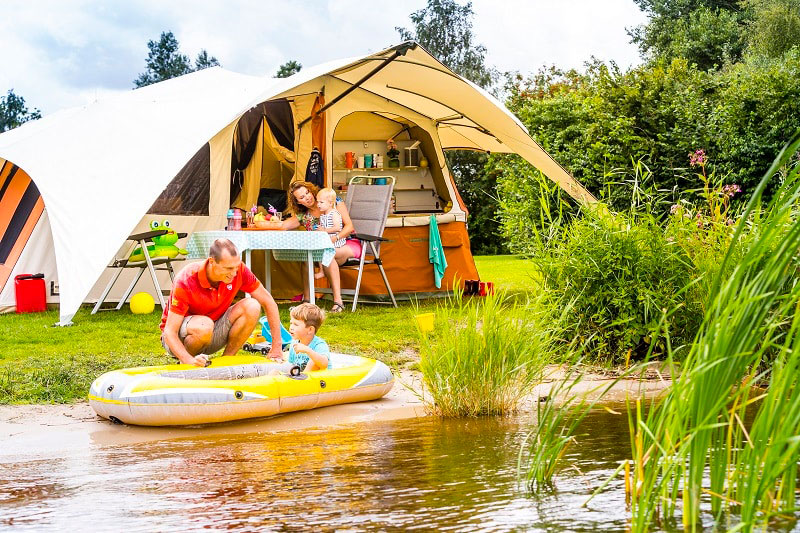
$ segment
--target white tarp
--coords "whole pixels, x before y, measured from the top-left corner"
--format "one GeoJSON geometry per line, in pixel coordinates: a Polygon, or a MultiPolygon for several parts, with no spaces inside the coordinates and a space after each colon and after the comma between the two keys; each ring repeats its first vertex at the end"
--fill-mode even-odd
{"type": "MultiPolygon", "coordinates": [[[[304,70],[287,79],[246,76],[215,67],[53,114],[0,135],[0,156],[25,170],[37,186],[43,198],[50,221],[60,287],[60,323],[69,322],[117,250],[161,192],[197,150],[255,104],[277,97],[323,90],[328,75],[352,85],[393,53],[394,48],[368,56],[331,62],[304,70]]],[[[579,201],[595,200],[529,137],[521,123],[489,94],[450,71],[419,46],[394,60],[360,87],[436,121],[443,148],[470,148],[496,152],[515,152],[532,163],[579,201]]],[[[331,102],[337,95],[326,93],[326,101],[331,102]]]]}

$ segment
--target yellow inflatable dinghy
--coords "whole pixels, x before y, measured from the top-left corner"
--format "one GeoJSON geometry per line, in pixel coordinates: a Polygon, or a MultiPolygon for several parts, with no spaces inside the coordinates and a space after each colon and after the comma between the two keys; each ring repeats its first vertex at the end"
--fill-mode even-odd
{"type": "Polygon", "coordinates": [[[388,367],[380,361],[352,355],[331,353],[331,368],[295,376],[270,374],[278,365],[258,356],[224,356],[213,359],[211,367],[201,368],[181,364],[123,369],[104,373],[92,383],[89,394],[90,405],[101,417],[128,424],[152,426],[203,424],[266,416],[318,407],[378,399],[390,392],[395,380],[388,367]]]}

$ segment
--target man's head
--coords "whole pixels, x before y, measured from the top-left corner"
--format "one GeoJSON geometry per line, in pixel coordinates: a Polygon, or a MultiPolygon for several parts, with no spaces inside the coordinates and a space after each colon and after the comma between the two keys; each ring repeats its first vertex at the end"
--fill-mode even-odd
{"type": "Polygon", "coordinates": [[[238,251],[233,243],[227,239],[216,239],[209,249],[209,254],[207,274],[209,279],[212,283],[217,283],[222,282],[227,284],[232,282],[239,269],[241,262],[238,251]]]}
{"type": "Polygon", "coordinates": [[[324,311],[314,304],[308,303],[303,303],[290,309],[290,324],[289,331],[293,339],[304,339],[313,337],[319,330],[325,319],[325,315],[324,311]]]}

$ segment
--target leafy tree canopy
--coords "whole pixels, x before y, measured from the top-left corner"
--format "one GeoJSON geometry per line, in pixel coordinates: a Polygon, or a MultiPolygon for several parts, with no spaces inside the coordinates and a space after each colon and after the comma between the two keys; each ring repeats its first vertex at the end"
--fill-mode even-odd
{"type": "Polygon", "coordinates": [[[2,132],[15,128],[28,121],[41,118],[41,113],[37,108],[31,111],[26,107],[24,98],[14,93],[13,89],[10,89],[6,96],[0,97],[0,132],[2,132]]]}
{"type": "Polygon", "coordinates": [[[745,25],[748,13],[737,0],[633,0],[648,15],[649,20],[646,24],[627,30],[633,42],[638,45],[642,57],[647,60],[669,62],[676,58],[684,58],[705,71],[729,62],[735,62],[741,59],[746,43],[745,25]]]}
{"type": "Polygon", "coordinates": [[[751,21],[748,28],[748,51],[756,57],[779,58],[794,47],[800,46],[800,0],[745,0],[745,5],[751,13],[751,21]]]}
{"type": "Polygon", "coordinates": [[[196,66],[192,67],[189,57],[180,53],[179,44],[172,32],[162,32],[159,41],[148,41],[149,54],[146,63],[146,70],[133,82],[136,88],[142,87],[193,72],[214,66],[221,65],[216,58],[208,55],[207,50],[201,50],[195,61],[196,66]]]}
{"type": "Polygon", "coordinates": [[[302,68],[302,64],[294,60],[289,60],[278,68],[275,78],[286,78],[291,76],[299,72],[302,68]]]}

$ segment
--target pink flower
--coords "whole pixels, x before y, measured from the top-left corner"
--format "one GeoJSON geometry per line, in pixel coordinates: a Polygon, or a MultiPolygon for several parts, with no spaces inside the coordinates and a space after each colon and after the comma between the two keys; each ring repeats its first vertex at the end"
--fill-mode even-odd
{"type": "Polygon", "coordinates": [[[692,167],[699,166],[703,166],[707,162],[707,158],[705,153],[703,149],[699,149],[692,153],[689,154],[690,160],[690,164],[692,167]]]}
{"type": "Polygon", "coordinates": [[[680,208],[681,207],[677,204],[673,204],[670,209],[670,214],[675,214],[680,208]]]}
{"type": "Polygon", "coordinates": [[[722,187],[721,191],[723,196],[732,197],[736,195],[737,193],[741,193],[741,189],[739,185],[735,184],[729,184],[731,185],[726,185],[722,187]]]}

